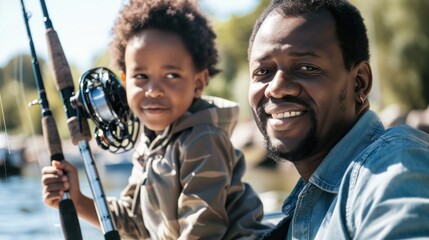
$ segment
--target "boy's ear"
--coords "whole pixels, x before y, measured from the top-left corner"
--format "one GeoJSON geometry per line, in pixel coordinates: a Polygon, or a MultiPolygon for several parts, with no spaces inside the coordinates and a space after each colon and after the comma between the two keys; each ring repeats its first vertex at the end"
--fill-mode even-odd
{"type": "Polygon", "coordinates": [[[124,87],[126,86],[126,77],[125,73],[121,71],[120,74],[120,78],[121,82],[124,87]]]}
{"type": "Polygon", "coordinates": [[[208,70],[206,69],[197,74],[196,79],[195,91],[195,98],[200,98],[202,95],[202,93],[208,82],[208,70]]]}

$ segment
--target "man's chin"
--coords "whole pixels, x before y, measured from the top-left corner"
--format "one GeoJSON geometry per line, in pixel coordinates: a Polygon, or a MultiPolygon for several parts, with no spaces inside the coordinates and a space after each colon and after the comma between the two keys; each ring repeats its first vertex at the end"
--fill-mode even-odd
{"type": "Polygon", "coordinates": [[[297,162],[303,159],[308,156],[310,150],[306,145],[301,143],[295,144],[291,143],[283,142],[277,139],[265,139],[265,145],[268,156],[272,159],[278,162],[283,161],[297,162]]]}

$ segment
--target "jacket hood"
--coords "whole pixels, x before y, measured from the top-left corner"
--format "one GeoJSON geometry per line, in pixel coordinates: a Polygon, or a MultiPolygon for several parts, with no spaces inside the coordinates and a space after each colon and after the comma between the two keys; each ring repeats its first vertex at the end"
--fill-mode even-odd
{"type": "Polygon", "coordinates": [[[237,103],[224,99],[218,97],[208,96],[203,96],[202,98],[195,101],[184,115],[175,122],[172,126],[171,132],[172,134],[197,125],[206,124],[211,124],[222,129],[231,137],[233,130],[237,123],[239,115],[239,107],[237,103]]]}
{"type": "Polygon", "coordinates": [[[154,136],[153,132],[143,127],[143,129],[140,141],[144,143],[149,148],[140,148],[138,151],[141,156],[145,150],[150,152],[162,148],[168,144],[169,140],[174,134],[199,125],[210,124],[223,130],[230,137],[238,121],[239,113],[239,107],[237,103],[217,97],[208,96],[204,96],[200,99],[195,100],[191,106],[185,114],[174,122],[168,127],[158,136],[154,136]],[[153,139],[151,142],[149,135],[152,135],[153,139]]]}

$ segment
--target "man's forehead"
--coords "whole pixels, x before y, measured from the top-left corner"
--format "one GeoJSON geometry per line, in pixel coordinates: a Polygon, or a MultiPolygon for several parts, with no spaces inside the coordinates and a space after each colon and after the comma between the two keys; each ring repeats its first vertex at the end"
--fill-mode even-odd
{"type": "Polygon", "coordinates": [[[261,54],[260,50],[269,46],[273,47],[277,45],[277,47],[285,48],[292,46],[295,48],[299,48],[305,51],[311,50],[314,47],[322,46],[322,43],[337,42],[337,38],[335,30],[335,26],[333,18],[328,11],[321,11],[314,14],[308,14],[300,16],[286,16],[274,11],[267,16],[257,33],[253,44],[250,59],[255,59],[256,55],[261,54]]]}

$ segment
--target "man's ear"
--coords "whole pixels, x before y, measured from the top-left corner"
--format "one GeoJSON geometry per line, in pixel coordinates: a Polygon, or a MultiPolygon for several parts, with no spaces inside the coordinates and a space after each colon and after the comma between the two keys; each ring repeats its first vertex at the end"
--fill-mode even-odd
{"type": "Polygon", "coordinates": [[[359,63],[353,67],[357,70],[355,80],[355,97],[357,102],[361,104],[364,104],[367,99],[372,87],[372,73],[370,65],[368,61],[363,61],[359,63]]]}
{"type": "Polygon", "coordinates": [[[202,95],[202,93],[208,82],[208,70],[206,69],[197,74],[195,81],[195,93],[194,97],[196,98],[200,98],[202,95]]]}

